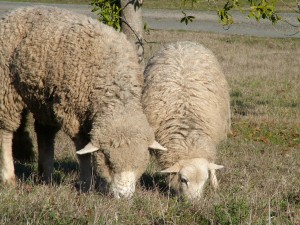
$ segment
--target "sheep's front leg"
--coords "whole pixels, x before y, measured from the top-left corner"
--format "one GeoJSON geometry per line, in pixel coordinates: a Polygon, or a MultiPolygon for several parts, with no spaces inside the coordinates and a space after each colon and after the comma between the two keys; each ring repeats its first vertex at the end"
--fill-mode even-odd
{"type": "MultiPolygon", "coordinates": [[[[86,192],[90,190],[92,185],[92,171],[91,158],[91,154],[85,154],[83,155],[78,155],[80,172],[80,189],[82,192],[86,192]]],[[[81,137],[77,136],[77,137],[73,139],[75,144],[76,148],[77,151],[83,148],[87,143],[87,141],[81,137]]]]}
{"type": "Polygon", "coordinates": [[[81,181],[80,187],[81,191],[86,192],[90,190],[91,189],[92,181],[92,173],[91,158],[91,154],[85,154],[87,155],[82,155],[78,156],[79,160],[80,170],[80,183],[81,181]]]}
{"type": "Polygon", "coordinates": [[[12,152],[12,148],[13,132],[4,130],[5,129],[0,129],[0,169],[1,174],[0,178],[1,180],[4,184],[15,185],[16,181],[14,167],[13,157],[12,152]]]}
{"type": "Polygon", "coordinates": [[[57,130],[56,128],[45,126],[37,122],[35,124],[35,129],[37,134],[38,152],[38,166],[39,174],[43,181],[47,183],[51,183],[52,181],[53,170],[54,158],[54,141],[57,130]]]}

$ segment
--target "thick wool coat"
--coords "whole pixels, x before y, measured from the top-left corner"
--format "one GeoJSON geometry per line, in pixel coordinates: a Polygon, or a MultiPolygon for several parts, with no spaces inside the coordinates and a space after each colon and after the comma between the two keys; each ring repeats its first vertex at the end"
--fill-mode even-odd
{"type": "Polygon", "coordinates": [[[225,138],[230,128],[230,111],[228,86],[225,77],[217,60],[213,53],[208,49],[201,45],[190,42],[177,42],[166,46],[150,59],[144,72],[145,82],[142,100],[144,109],[150,124],[154,128],[156,140],[169,150],[161,153],[160,151],[158,159],[164,169],[171,166],[180,160],[199,158],[205,158],[210,162],[214,162],[216,155],[216,148],[218,143],[225,138]]]}
{"type": "Polygon", "coordinates": [[[99,161],[100,171],[112,170],[108,174],[103,174],[109,181],[111,174],[126,170],[134,170],[139,177],[145,169],[149,158],[148,147],[154,140],[154,135],[143,112],[141,104],[141,97],[143,78],[134,47],[127,41],[126,36],[99,22],[83,15],[78,15],[62,9],[38,6],[18,9],[5,16],[0,22],[0,112],[0,129],[14,131],[19,127],[21,111],[26,105],[34,115],[38,122],[44,125],[60,127],[72,138],[82,135],[88,139],[94,145],[100,148],[98,154],[105,157],[105,165],[99,161]]]}

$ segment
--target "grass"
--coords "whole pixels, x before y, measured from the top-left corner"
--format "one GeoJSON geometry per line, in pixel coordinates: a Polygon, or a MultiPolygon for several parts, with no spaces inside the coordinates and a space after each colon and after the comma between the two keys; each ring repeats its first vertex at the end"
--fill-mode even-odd
{"type": "Polygon", "coordinates": [[[157,167],[153,160],[131,200],[116,200],[109,196],[103,195],[95,190],[88,194],[78,193],[76,187],[78,176],[78,167],[73,146],[63,134],[58,135],[56,147],[55,184],[51,186],[43,185],[36,182],[37,172],[37,163],[16,162],[18,176],[20,180],[16,188],[0,187],[0,224],[137,224],[170,225],[195,224],[205,225],[220,224],[224,225],[249,224],[300,224],[300,125],[299,64],[296,59],[300,59],[299,39],[268,39],[194,32],[166,31],[152,31],[145,37],[148,42],[145,46],[146,60],[164,43],[180,40],[196,41],[207,46],[216,54],[223,68],[230,86],[232,117],[232,135],[219,148],[218,162],[226,167],[217,173],[221,185],[215,193],[207,184],[204,197],[201,201],[193,204],[181,201],[172,196],[165,184],[164,176],[156,173],[157,167]]]}

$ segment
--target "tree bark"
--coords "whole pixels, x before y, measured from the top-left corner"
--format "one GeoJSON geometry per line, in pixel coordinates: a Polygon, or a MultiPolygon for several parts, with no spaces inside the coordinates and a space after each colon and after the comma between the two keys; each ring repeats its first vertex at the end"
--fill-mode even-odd
{"type": "Polygon", "coordinates": [[[122,19],[121,28],[123,33],[125,33],[128,39],[136,48],[139,61],[139,62],[143,67],[144,63],[144,58],[143,37],[143,33],[142,12],[142,4],[143,0],[120,0],[120,4],[122,8],[122,12],[121,15],[122,19]]]}

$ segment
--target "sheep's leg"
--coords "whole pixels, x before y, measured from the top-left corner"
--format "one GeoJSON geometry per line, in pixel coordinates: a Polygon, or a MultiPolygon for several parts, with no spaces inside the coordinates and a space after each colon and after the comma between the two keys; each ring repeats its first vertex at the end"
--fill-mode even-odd
{"type": "Polygon", "coordinates": [[[55,136],[58,130],[58,129],[52,127],[46,126],[43,125],[37,122],[35,122],[35,129],[37,134],[38,152],[38,166],[39,174],[43,181],[47,183],[51,183],[52,181],[53,168],[54,160],[54,142],[55,136]]]}
{"type": "Polygon", "coordinates": [[[91,154],[84,154],[86,155],[81,155],[77,158],[79,158],[80,172],[80,183],[81,183],[80,187],[81,191],[86,192],[90,190],[92,185],[92,173],[91,158],[91,154]]]}
{"type": "Polygon", "coordinates": [[[19,159],[27,161],[33,161],[37,152],[36,134],[34,131],[34,119],[32,114],[30,113],[28,109],[25,109],[22,113],[20,124],[19,128],[14,132],[13,139],[13,151],[14,159],[19,159]]]}
{"type": "MultiPolygon", "coordinates": [[[[80,190],[84,192],[86,192],[90,190],[92,185],[92,171],[91,158],[91,154],[85,154],[83,155],[78,155],[80,171],[80,190]]],[[[78,137],[74,139],[74,140],[76,148],[77,151],[83,148],[87,143],[85,140],[79,137],[78,137]]]]}
{"type": "Polygon", "coordinates": [[[0,164],[1,174],[0,178],[3,183],[11,185],[15,185],[16,181],[14,169],[13,157],[12,152],[12,148],[13,132],[2,129],[0,129],[0,164]]]}
{"type": "Polygon", "coordinates": [[[14,169],[14,165],[12,151],[13,135],[13,131],[16,131],[20,124],[20,118],[24,105],[21,98],[17,93],[15,89],[12,85],[13,81],[9,78],[11,77],[8,65],[7,59],[1,55],[0,59],[1,63],[0,70],[0,77],[1,75],[0,84],[0,132],[0,181],[7,184],[12,185],[16,183],[16,179],[14,169]]]}

